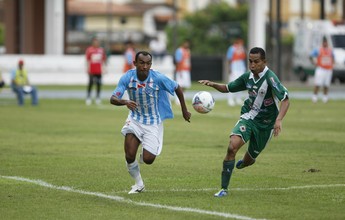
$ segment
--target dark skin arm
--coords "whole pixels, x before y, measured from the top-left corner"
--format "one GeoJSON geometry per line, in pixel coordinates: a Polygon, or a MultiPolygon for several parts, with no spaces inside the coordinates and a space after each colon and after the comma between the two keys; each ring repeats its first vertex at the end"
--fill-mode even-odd
{"type": "Polygon", "coordinates": [[[110,99],[110,103],[117,106],[122,106],[126,105],[127,108],[131,110],[134,110],[137,106],[136,102],[132,101],[133,100],[128,100],[120,99],[113,95],[112,95],[110,99]]]}
{"type": "Polygon", "coordinates": [[[225,84],[216,83],[208,80],[199,80],[198,82],[201,84],[212,87],[213,88],[217,90],[222,93],[227,93],[229,92],[227,88],[227,85],[225,84]]]}
{"type": "Polygon", "coordinates": [[[282,121],[286,114],[288,110],[289,106],[289,99],[287,98],[282,101],[280,106],[280,110],[275,122],[274,127],[274,133],[273,131],[274,136],[278,136],[281,131],[282,127],[282,121]]]}
{"type": "Polygon", "coordinates": [[[181,87],[179,85],[175,91],[176,94],[180,102],[181,110],[182,110],[182,114],[185,120],[189,122],[190,122],[191,114],[192,113],[188,112],[185,102],[184,95],[181,87]]]}

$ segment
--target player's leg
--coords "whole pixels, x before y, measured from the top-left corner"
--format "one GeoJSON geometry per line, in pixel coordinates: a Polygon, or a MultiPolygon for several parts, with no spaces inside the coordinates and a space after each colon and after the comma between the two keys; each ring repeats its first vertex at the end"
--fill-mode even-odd
{"type": "Polygon", "coordinates": [[[87,92],[86,105],[90,105],[92,103],[91,98],[91,92],[93,84],[93,75],[89,74],[89,80],[87,88],[87,92]]]}
{"type": "Polygon", "coordinates": [[[315,71],[314,80],[314,87],[312,99],[313,102],[316,103],[318,99],[318,94],[320,86],[323,84],[322,69],[318,67],[317,67],[315,71]]]}
{"type": "Polygon", "coordinates": [[[127,133],[125,138],[125,142],[124,146],[125,150],[125,156],[127,164],[128,171],[130,175],[135,181],[135,185],[132,186],[130,192],[129,190],[129,194],[132,194],[142,192],[144,189],[144,184],[141,176],[140,171],[139,165],[136,159],[136,155],[138,148],[140,144],[140,140],[133,134],[131,133],[127,133]]]}
{"type": "Polygon", "coordinates": [[[236,125],[234,128],[232,133],[230,137],[230,142],[227,151],[227,153],[224,159],[223,163],[223,167],[221,175],[221,190],[215,194],[213,195],[217,197],[222,197],[227,195],[227,191],[230,183],[231,175],[232,177],[232,172],[235,166],[235,160],[236,154],[238,151],[245,143],[248,139],[250,135],[250,127],[248,130],[246,125],[247,121],[241,119],[236,125]]]}
{"type": "MultiPolygon", "coordinates": [[[[240,92],[231,93],[233,94],[233,98],[232,96],[235,105],[242,105],[243,103],[243,101],[241,97],[242,93],[240,92]]],[[[237,67],[233,69],[232,74],[232,80],[230,81],[234,81],[235,80],[242,75],[245,71],[244,69],[244,71],[240,69],[238,69],[238,65],[237,67]]]]}
{"type": "Polygon", "coordinates": [[[223,167],[221,175],[221,190],[214,194],[215,197],[222,197],[227,195],[229,193],[227,193],[231,178],[233,170],[235,166],[235,157],[237,152],[240,148],[245,143],[240,136],[236,135],[232,135],[230,138],[230,142],[228,148],[227,153],[224,159],[223,163],[223,167]]]}
{"type": "Polygon", "coordinates": [[[129,115],[126,121],[126,122],[121,131],[121,133],[125,136],[124,147],[126,162],[128,171],[130,175],[135,181],[135,186],[134,184],[129,192],[129,194],[142,192],[144,189],[144,184],[141,176],[140,171],[139,165],[136,159],[136,157],[137,151],[139,146],[142,141],[140,138],[142,135],[142,130],[140,126],[141,124],[132,119],[129,115]]]}
{"type": "Polygon", "coordinates": [[[261,130],[254,128],[253,129],[253,134],[250,139],[248,149],[243,158],[244,159],[239,160],[236,165],[236,168],[241,169],[254,164],[256,160],[256,159],[259,155],[265,148],[268,142],[271,138],[273,133],[273,130],[261,130]]]}
{"type": "MultiPolygon", "coordinates": [[[[230,91],[227,96],[228,96],[228,105],[230,106],[234,106],[236,105],[234,97],[234,93],[230,93],[230,91]]],[[[229,74],[228,81],[231,82],[236,78],[233,76],[233,74],[232,70],[229,74]]]]}
{"type": "Polygon", "coordinates": [[[96,77],[95,75],[96,85],[96,104],[99,104],[97,105],[101,104],[101,100],[100,96],[102,83],[102,75],[97,75],[96,77]]]}
{"type": "Polygon", "coordinates": [[[328,95],[329,87],[331,83],[333,72],[332,70],[325,70],[324,76],[324,80],[322,81],[324,81],[323,94],[323,99],[322,99],[324,103],[327,103],[329,98],[328,95]]]}
{"type": "Polygon", "coordinates": [[[16,93],[17,97],[18,105],[20,106],[24,105],[24,92],[22,87],[20,86],[13,86],[13,91],[16,93]]]}
{"type": "Polygon", "coordinates": [[[32,105],[38,105],[38,102],[37,91],[36,87],[32,86],[31,97],[32,101],[31,99],[32,103],[32,105]]]}
{"type": "Polygon", "coordinates": [[[149,165],[153,163],[156,157],[157,156],[161,153],[163,140],[163,134],[164,132],[163,123],[162,123],[158,125],[149,125],[143,126],[144,131],[143,142],[142,140],[143,151],[141,157],[143,158],[141,158],[143,162],[149,165]]]}

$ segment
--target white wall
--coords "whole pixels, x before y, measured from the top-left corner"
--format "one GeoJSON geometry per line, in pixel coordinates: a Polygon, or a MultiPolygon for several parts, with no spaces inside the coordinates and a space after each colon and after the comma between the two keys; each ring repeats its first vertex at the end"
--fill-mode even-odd
{"type": "MultiPolygon", "coordinates": [[[[10,72],[16,68],[19,59],[24,59],[24,66],[28,72],[31,84],[36,85],[86,85],[88,81],[88,77],[86,71],[86,63],[84,55],[70,55],[66,56],[54,55],[3,55],[0,60],[0,70],[4,79],[6,84],[10,85],[10,72]]],[[[107,67],[107,73],[103,75],[103,83],[109,85],[113,85],[117,83],[122,74],[124,59],[121,55],[114,55],[109,57],[107,67]]],[[[166,56],[162,63],[157,63],[153,62],[152,68],[157,70],[171,78],[173,77],[173,72],[174,68],[171,56],[166,56]]]]}

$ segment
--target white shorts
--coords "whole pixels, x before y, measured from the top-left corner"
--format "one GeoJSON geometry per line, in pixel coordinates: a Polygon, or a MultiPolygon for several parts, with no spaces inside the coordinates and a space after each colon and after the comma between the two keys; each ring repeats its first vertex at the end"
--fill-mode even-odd
{"type": "Polygon", "coordinates": [[[331,83],[332,75],[333,72],[332,69],[326,69],[319,67],[317,67],[315,71],[314,82],[316,86],[324,86],[329,87],[331,83]]]}
{"type": "Polygon", "coordinates": [[[190,71],[180,71],[176,72],[176,82],[183,88],[190,88],[191,86],[191,76],[190,71]]]}
{"type": "Polygon", "coordinates": [[[151,153],[156,156],[160,154],[163,146],[163,135],[164,131],[163,122],[157,125],[145,125],[141,123],[138,122],[129,116],[128,117],[125,124],[122,129],[121,132],[124,136],[129,133],[133,134],[139,139],[141,143],[143,148],[151,153]]]}

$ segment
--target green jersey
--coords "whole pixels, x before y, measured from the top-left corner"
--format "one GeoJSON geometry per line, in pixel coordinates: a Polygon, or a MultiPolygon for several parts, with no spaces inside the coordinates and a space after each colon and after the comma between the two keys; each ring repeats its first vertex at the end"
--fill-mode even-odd
{"type": "Polygon", "coordinates": [[[288,91],[280,82],[278,78],[275,73],[268,69],[268,67],[265,67],[264,71],[259,74],[259,78],[255,80],[253,73],[249,72],[244,73],[238,78],[234,81],[230,82],[227,86],[229,92],[237,92],[239,91],[248,90],[248,97],[245,101],[241,109],[241,118],[247,120],[252,120],[259,129],[272,129],[274,125],[277,116],[279,112],[279,102],[287,98],[288,96],[288,91]]]}

